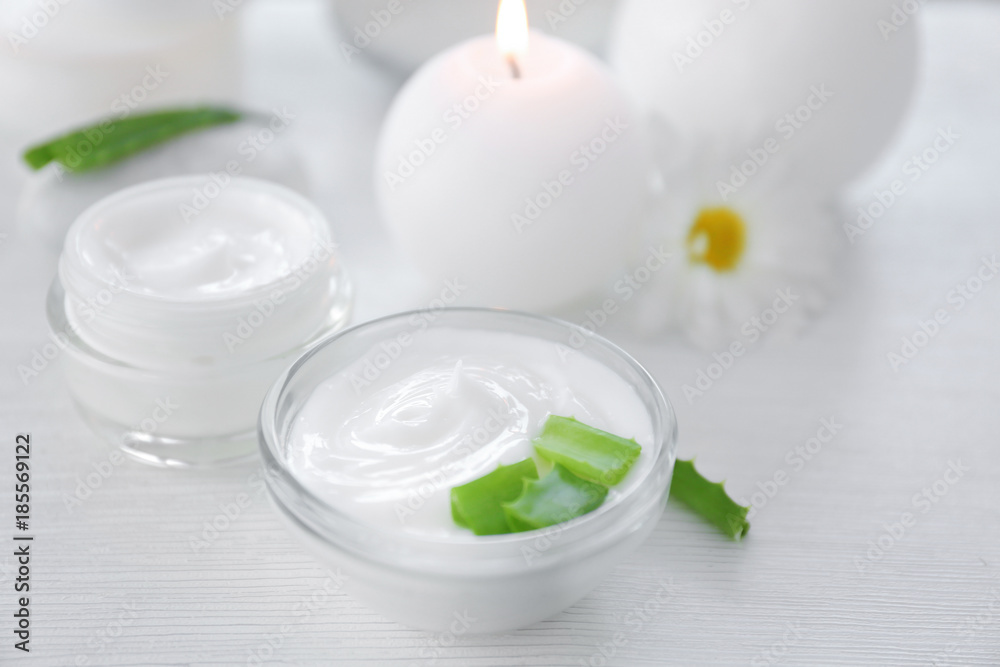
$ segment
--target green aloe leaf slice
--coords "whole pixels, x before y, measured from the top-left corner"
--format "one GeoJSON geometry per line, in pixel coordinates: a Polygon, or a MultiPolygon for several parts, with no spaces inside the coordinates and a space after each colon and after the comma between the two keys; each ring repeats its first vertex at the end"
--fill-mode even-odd
{"type": "Polygon", "coordinates": [[[526,480],[538,480],[538,473],[534,460],[530,458],[507,466],[499,466],[497,470],[463,485],[451,489],[451,508],[453,519],[457,525],[470,529],[475,535],[489,535],[511,533],[502,504],[514,500],[523,493],[526,480]]]}
{"type": "Polygon", "coordinates": [[[689,461],[677,460],[674,468],[670,490],[670,497],[680,501],[733,539],[739,541],[748,532],[750,525],[746,518],[749,508],[738,504],[730,498],[724,489],[723,483],[713,483],[702,476],[695,468],[693,460],[689,461]]]}
{"type": "Polygon", "coordinates": [[[72,161],[74,156],[78,159],[83,159],[83,153],[89,154],[104,145],[118,143],[124,137],[144,130],[173,122],[191,111],[171,110],[132,115],[118,119],[105,119],[90,126],[77,129],[43,143],[28,148],[22,157],[34,169],[38,169],[57,159],[72,161]]]}
{"type": "Polygon", "coordinates": [[[112,164],[142,151],[191,131],[234,122],[244,117],[242,113],[225,108],[209,107],[198,107],[137,114],[122,119],[104,120],[89,127],[81,128],[46,142],[28,148],[23,155],[25,162],[34,169],[40,169],[54,160],[72,172],[83,172],[112,164]]]}
{"type": "Polygon", "coordinates": [[[551,415],[547,420],[540,436],[534,440],[534,447],[539,454],[552,462],[561,464],[578,476],[588,480],[608,486],[620,483],[642,451],[640,445],[633,440],[629,440],[586,425],[573,418],[551,415]]]}
{"type": "Polygon", "coordinates": [[[606,487],[580,478],[572,473],[568,468],[556,463],[552,471],[542,479],[525,482],[523,493],[512,502],[504,503],[503,508],[512,531],[519,532],[543,528],[564,522],[591,512],[602,504],[608,492],[606,487]]]}

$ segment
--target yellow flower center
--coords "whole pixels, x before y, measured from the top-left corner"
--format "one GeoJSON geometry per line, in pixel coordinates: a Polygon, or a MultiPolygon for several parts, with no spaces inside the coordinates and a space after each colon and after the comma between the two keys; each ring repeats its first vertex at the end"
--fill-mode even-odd
{"type": "Polygon", "coordinates": [[[701,209],[689,232],[687,239],[688,250],[691,261],[703,263],[720,272],[730,271],[736,268],[743,254],[745,246],[746,228],[743,219],[732,209],[724,207],[701,209]]]}

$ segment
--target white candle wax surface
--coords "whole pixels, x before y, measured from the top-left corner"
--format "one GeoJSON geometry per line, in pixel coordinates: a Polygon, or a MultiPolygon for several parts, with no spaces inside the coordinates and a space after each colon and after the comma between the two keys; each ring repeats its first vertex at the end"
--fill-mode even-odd
{"type": "Polygon", "coordinates": [[[517,62],[520,78],[515,77],[492,36],[477,38],[457,46],[433,59],[408,82],[389,111],[377,149],[376,186],[383,216],[404,251],[426,276],[437,283],[457,279],[467,286],[466,300],[486,305],[547,311],[584,297],[606,283],[634,247],[636,227],[646,204],[649,161],[645,135],[636,112],[606,67],[590,55],[566,43],[532,32],[528,54],[517,62]]]}
{"type": "MultiPolygon", "coordinates": [[[[432,57],[448,47],[491,30],[496,22],[497,0],[421,0],[414,2],[399,0],[331,0],[340,37],[339,50],[348,62],[353,62],[355,58],[368,57],[381,62],[400,72],[410,73],[432,57]]],[[[618,0],[588,0],[582,3],[563,0],[533,0],[529,3],[528,12],[532,24],[554,35],[600,54],[604,52],[610,26],[618,0]]]]}

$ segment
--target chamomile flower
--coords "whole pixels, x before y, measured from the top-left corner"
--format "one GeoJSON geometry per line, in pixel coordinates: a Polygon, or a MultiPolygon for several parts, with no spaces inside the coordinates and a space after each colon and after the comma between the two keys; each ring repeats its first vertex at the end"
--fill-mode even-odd
{"type": "Polygon", "coordinates": [[[698,179],[699,169],[693,169],[695,182],[684,186],[675,182],[665,188],[649,234],[650,241],[671,253],[671,262],[655,275],[648,286],[640,293],[637,314],[639,328],[649,333],[677,329],[696,344],[710,349],[757,336],[751,332],[774,328],[797,328],[826,303],[838,249],[842,247],[831,197],[786,177],[773,178],[723,196],[714,180],[698,179]]]}

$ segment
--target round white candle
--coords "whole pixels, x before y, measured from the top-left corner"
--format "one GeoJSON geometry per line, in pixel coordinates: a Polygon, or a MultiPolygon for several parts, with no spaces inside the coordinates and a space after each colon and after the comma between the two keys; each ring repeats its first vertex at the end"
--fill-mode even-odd
{"type": "MultiPolygon", "coordinates": [[[[336,27],[340,35],[339,47],[342,54],[351,61],[357,56],[370,57],[402,72],[411,72],[430,58],[448,47],[491,30],[496,16],[497,0],[341,0],[331,0],[336,19],[336,27]]],[[[570,41],[599,54],[605,50],[609,28],[618,0],[533,0],[529,9],[532,24],[551,34],[570,41]]]]}
{"type": "Polygon", "coordinates": [[[377,151],[376,184],[382,212],[400,247],[426,276],[441,283],[458,278],[468,300],[500,307],[549,310],[585,296],[605,283],[633,249],[636,229],[646,202],[649,155],[637,114],[609,71],[592,56],[570,44],[532,32],[528,49],[511,45],[519,74],[517,78],[492,36],[473,39],[449,50],[430,61],[405,85],[388,114],[377,151]]]}

